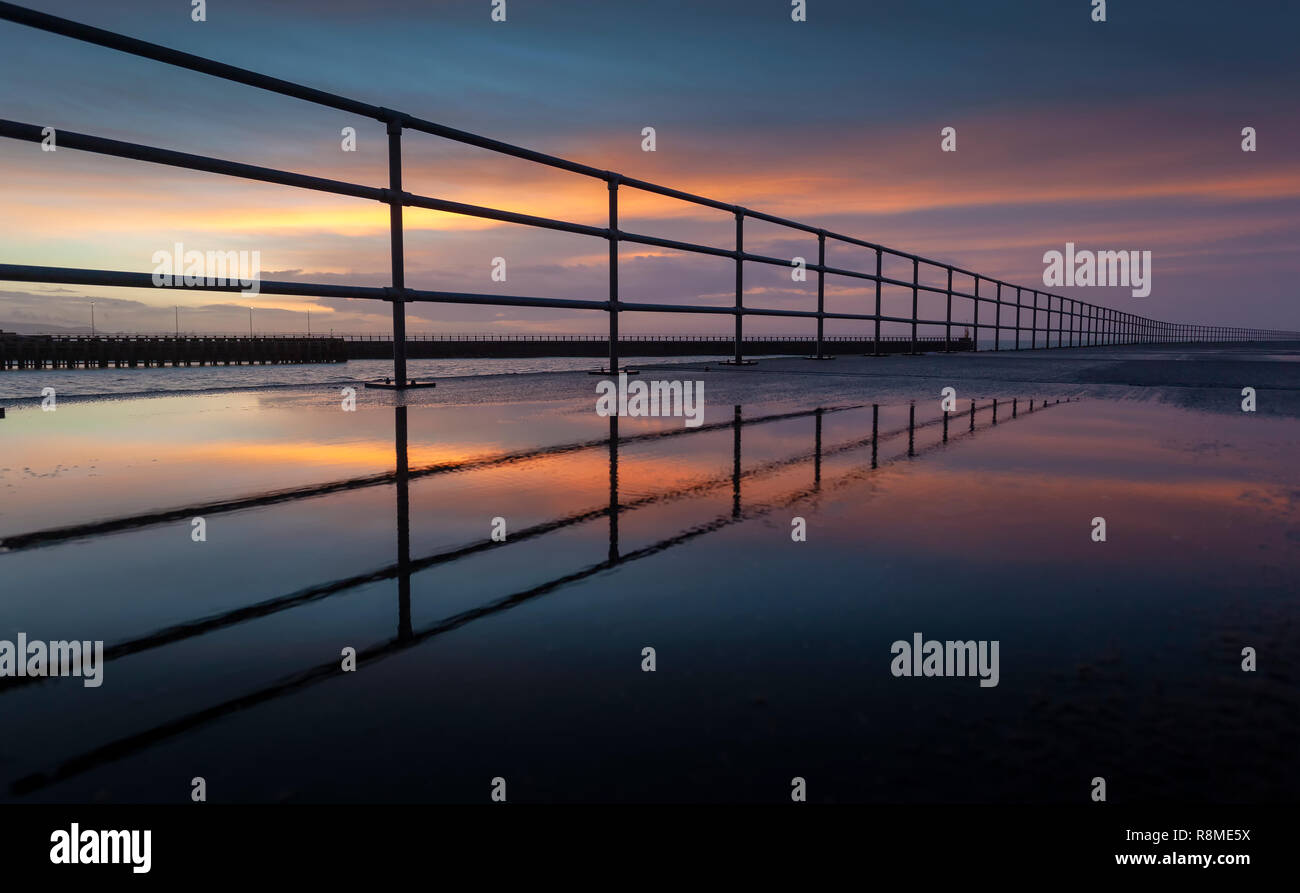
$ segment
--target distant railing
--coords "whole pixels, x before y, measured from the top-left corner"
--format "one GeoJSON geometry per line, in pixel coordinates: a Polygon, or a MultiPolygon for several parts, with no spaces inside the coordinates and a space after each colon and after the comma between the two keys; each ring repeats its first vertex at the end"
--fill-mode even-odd
{"type": "MultiPolygon", "coordinates": [[[[92,340],[225,339],[271,338],[280,339],[318,339],[333,338],[348,341],[392,341],[391,334],[373,333],[259,333],[252,335],[245,333],[95,333],[32,333],[21,337],[41,338],[73,342],[92,340]]],[[[485,341],[512,342],[605,342],[609,338],[606,334],[498,333],[463,333],[417,334],[407,333],[406,342],[462,342],[485,341]]],[[[734,338],[730,335],[704,334],[621,334],[620,342],[691,342],[730,343],[734,338]]],[[[763,342],[809,342],[810,335],[747,335],[743,340],[748,343],[763,342]]],[[[831,335],[824,338],[826,342],[858,342],[871,339],[853,335],[831,335]]],[[[912,340],[907,336],[883,336],[879,341],[898,343],[912,340]]],[[[921,338],[920,341],[941,342],[943,338],[921,338]]]]}
{"type": "MultiPolygon", "coordinates": [[[[609,372],[618,370],[620,312],[724,314],[734,317],[734,363],[744,363],[743,320],[748,316],[816,319],[816,354],[823,357],[825,319],[873,322],[875,343],[882,341],[881,322],[908,325],[913,353],[918,345],[918,326],[943,326],[945,348],[951,348],[954,297],[971,300],[973,309],[972,329],[994,331],[994,348],[1000,350],[1003,330],[1014,331],[1014,349],[1020,349],[1022,332],[1028,332],[1028,348],[1053,347],[1080,346],[1168,342],[1264,340],[1300,337],[1297,332],[1164,322],[1012,284],[945,263],[817,227],[519,147],[426,120],[7,3],[0,3],[1,19],[383,122],[388,134],[389,187],[378,188],[65,131],[58,132],[59,147],[376,201],[390,207],[391,287],[371,287],[261,280],[258,291],[265,294],[381,300],[393,304],[394,380],[406,383],[405,304],[409,302],[594,310],[608,313],[609,372]],[[565,299],[411,289],[405,286],[403,208],[409,206],[582,235],[609,242],[608,301],[565,299]],[[599,180],[608,184],[608,226],[598,227],[413,194],[402,190],[402,131],[413,130],[599,180]],[[735,260],[735,291],[733,307],[622,301],[619,295],[619,242],[626,242],[735,260]],[[816,311],[746,307],[743,302],[745,262],[790,268],[792,260],[747,252],[744,248],[745,220],[762,221],[818,237],[818,261],[805,266],[818,274],[816,311]],[[735,247],[710,246],[624,231],[618,225],[619,188],[634,189],[730,213],[735,221],[735,247]],[[874,313],[846,313],[825,311],[825,276],[831,274],[875,283],[874,313]],[[874,250],[874,273],[835,267],[826,264],[827,240],[874,250]],[[911,290],[911,316],[883,315],[881,290],[884,284],[911,290]],[[920,318],[918,301],[921,292],[946,296],[944,319],[920,318]],[[885,256],[911,262],[911,279],[885,277],[882,265],[885,256]],[[946,275],[944,287],[922,283],[921,266],[946,275]],[[954,275],[972,280],[971,291],[954,290],[954,275]],[[993,321],[979,322],[981,304],[993,306],[993,321]],[[1004,311],[1014,307],[1014,322],[1004,322],[1004,311]],[[1016,292],[1014,302],[1003,298],[1004,290],[1016,292]]],[[[211,291],[240,291],[241,285],[155,285],[149,273],[0,264],[0,280],[99,286],[193,288],[211,291]]],[[[0,136],[33,142],[44,140],[42,126],[0,119],[0,136]]]]}

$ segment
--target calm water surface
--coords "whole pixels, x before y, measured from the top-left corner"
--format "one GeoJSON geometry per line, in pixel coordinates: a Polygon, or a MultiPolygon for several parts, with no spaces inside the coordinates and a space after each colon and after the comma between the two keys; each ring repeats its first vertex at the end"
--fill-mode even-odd
{"type": "MultiPolygon", "coordinates": [[[[506,777],[511,801],[788,801],[791,777],[805,776],[813,801],[1085,801],[1092,776],[1107,776],[1111,801],[1296,801],[1300,663],[1297,603],[1297,419],[1211,416],[1153,403],[1088,400],[1026,410],[979,411],[974,434],[966,414],[916,430],[909,455],[907,404],[880,406],[873,463],[872,406],[712,405],[700,430],[667,420],[598,419],[589,400],[396,407],[363,392],[357,412],[342,412],[331,391],[224,392],[10,410],[0,457],[0,638],[104,639],[109,658],[98,690],[71,679],[0,682],[0,799],[31,801],[187,802],[193,776],[206,777],[210,801],[485,801],[493,776],[506,777]],[[890,643],[913,636],[1000,641],[1000,685],[982,689],[975,678],[893,678],[890,643]],[[345,646],[360,653],[357,673],[338,669],[345,646]],[[1244,646],[1258,650],[1259,672],[1240,671],[1244,646]],[[1090,540],[1093,517],[1107,518],[1108,542],[1090,540]],[[207,542],[191,541],[191,517],[205,518],[207,542]],[[807,542],[791,541],[793,518],[807,520],[807,542]],[[656,649],[657,672],[641,672],[644,647],[656,649]],[[507,542],[491,542],[493,518],[505,519],[507,542]]],[[[918,404],[918,423],[938,414],[918,404]]]]}

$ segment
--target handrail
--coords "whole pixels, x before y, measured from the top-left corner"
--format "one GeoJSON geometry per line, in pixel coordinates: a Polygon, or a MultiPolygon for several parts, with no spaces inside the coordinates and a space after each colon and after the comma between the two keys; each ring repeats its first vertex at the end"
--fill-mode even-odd
{"type": "MultiPolygon", "coordinates": [[[[1269,329],[1182,324],[1157,320],[999,280],[954,265],[815,226],[616,173],[475,134],[410,115],[1,1],[0,19],[379,121],[386,125],[389,144],[389,187],[373,187],[67,131],[59,131],[59,147],[380,202],[390,207],[391,288],[369,288],[316,283],[260,282],[260,293],[379,300],[393,304],[394,380],[406,383],[405,304],[411,302],[596,310],[609,313],[609,372],[619,369],[620,312],[695,313],[733,316],[735,327],[733,363],[744,363],[743,320],[747,315],[816,319],[816,356],[824,356],[826,319],[873,322],[875,353],[879,353],[882,322],[909,325],[912,352],[917,353],[919,326],[943,326],[945,350],[951,350],[953,324],[973,329],[976,350],[981,329],[994,330],[994,350],[1001,350],[1003,330],[1014,331],[1014,349],[1021,349],[1021,333],[1029,331],[1029,349],[1037,349],[1041,330],[1045,347],[1075,346],[1300,338],[1300,333],[1269,329]],[[610,244],[609,299],[601,301],[412,289],[405,286],[403,207],[416,207],[605,239],[610,244]],[[403,191],[401,183],[401,138],[404,130],[416,131],[607,182],[609,193],[609,225],[600,227],[464,203],[403,191]],[[622,301],[618,289],[618,242],[629,242],[735,260],[734,306],[697,305],[622,301]],[[744,251],[744,220],[762,221],[818,237],[818,260],[803,267],[817,273],[816,311],[747,307],[744,303],[744,263],[790,266],[793,261],[744,251]],[[724,248],[629,232],[617,226],[619,188],[635,189],[733,214],[735,221],[735,246],[724,248]],[[875,282],[874,310],[870,314],[825,311],[825,278],[828,274],[875,282]],[[827,239],[875,251],[875,273],[827,265],[824,257],[827,239]],[[895,316],[882,313],[882,285],[912,290],[911,316],[895,316]],[[920,318],[919,299],[921,292],[946,296],[944,319],[920,318]],[[887,277],[881,267],[884,256],[912,262],[911,279],[887,277]],[[972,301],[974,321],[953,323],[952,298],[972,301]],[[921,265],[946,272],[946,287],[922,283],[921,265]],[[970,292],[953,289],[953,275],[969,276],[975,284],[970,292]],[[993,304],[994,321],[979,321],[980,304],[993,304]],[[980,293],[980,282],[996,288],[995,297],[980,293]],[[1014,308],[1014,324],[1004,322],[1004,308],[1014,308]],[[1003,298],[1003,290],[1015,291],[1015,302],[1003,298]]],[[[235,291],[239,285],[158,285],[145,273],[0,264],[0,280],[69,284],[235,291]]],[[[41,126],[0,119],[0,137],[35,142],[43,140],[41,126]]]]}

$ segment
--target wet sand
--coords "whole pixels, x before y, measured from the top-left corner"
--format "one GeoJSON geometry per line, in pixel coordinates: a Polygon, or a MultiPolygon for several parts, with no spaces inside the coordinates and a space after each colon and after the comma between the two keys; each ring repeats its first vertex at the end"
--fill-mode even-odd
{"type": "Polygon", "coordinates": [[[0,638],[104,639],[108,659],[97,690],[70,679],[0,683],[0,723],[29,731],[0,742],[0,800],[186,802],[192,776],[207,777],[211,801],[482,802],[492,776],[508,778],[511,801],[788,801],[791,776],[808,778],[810,800],[885,802],[1086,802],[1091,777],[1105,775],[1113,802],[1294,802],[1300,791],[1291,764],[1300,731],[1296,445],[1300,440],[1290,360],[1180,354],[1153,370],[1148,351],[763,362],[752,368],[705,371],[705,426],[687,434],[680,419],[619,419],[616,435],[594,412],[594,378],[573,373],[462,379],[406,396],[360,390],[356,412],[343,412],[336,385],[128,399],[64,400],[53,414],[23,403],[5,418],[0,507],[5,610],[0,638]],[[891,643],[921,631],[927,638],[1000,641],[1000,684],[982,689],[974,678],[897,678],[890,673],[891,643]],[[140,516],[128,527],[24,541],[24,533],[140,516]],[[1240,363],[1258,364],[1259,412],[1241,413],[1238,381],[1240,363]],[[954,386],[960,403],[944,443],[938,400],[941,387],[954,386]],[[1210,376],[1211,385],[1153,385],[1181,368],[1210,376]],[[190,511],[205,517],[207,541],[192,541],[190,511]],[[1257,649],[1258,672],[1241,671],[1241,648],[1257,649]],[[360,654],[356,674],[339,669],[347,646],[360,654]],[[1107,542],[1091,540],[1093,517],[1107,518],[1107,542]],[[645,646],[656,648],[657,671],[641,671],[645,646]],[[805,519],[807,542],[791,540],[792,519],[805,519]],[[494,518],[505,519],[507,542],[491,541],[494,518]],[[908,442],[909,400],[920,424],[908,442]],[[975,433],[964,411],[978,398],[975,433]]]}

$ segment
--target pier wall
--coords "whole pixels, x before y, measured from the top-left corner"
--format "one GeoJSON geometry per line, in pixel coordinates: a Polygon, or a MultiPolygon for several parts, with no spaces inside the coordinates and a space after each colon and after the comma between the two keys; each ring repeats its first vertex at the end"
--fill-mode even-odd
{"type": "Polygon", "coordinates": [[[199,336],[166,337],[160,336],[22,336],[0,332],[0,370],[52,368],[122,368],[176,366],[338,363],[348,360],[344,339],[262,336],[253,337],[199,336]]]}

